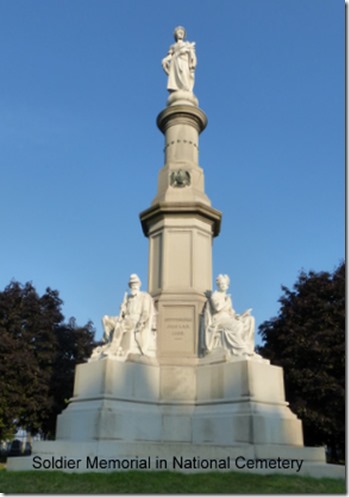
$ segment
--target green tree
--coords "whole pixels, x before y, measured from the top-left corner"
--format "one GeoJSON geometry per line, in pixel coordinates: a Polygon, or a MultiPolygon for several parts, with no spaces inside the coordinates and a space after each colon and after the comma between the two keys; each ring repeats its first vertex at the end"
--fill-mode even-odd
{"type": "Polygon", "coordinates": [[[82,327],[77,325],[75,318],[70,318],[68,323],[64,323],[55,329],[55,332],[58,345],[56,351],[50,385],[50,395],[53,400],[50,414],[45,420],[43,424],[42,429],[48,438],[54,437],[57,416],[67,405],[68,400],[72,397],[73,393],[75,366],[86,361],[90,356],[93,348],[96,344],[94,341],[94,335],[95,331],[91,322],[82,327]]]}
{"type": "Polygon", "coordinates": [[[71,372],[77,362],[82,362],[93,346],[93,332],[91,323],[81,328],[75,327],[78,331],[72,330],[71,326],[64,323],[64,317],[61,311],[62,302],[57,291],[47,288],[45,294],[40,297],[31,283],[21,284],[13,281],[0,295],[0,440],[7,439],[18,427],[22,427],[33,433],[41,432],[45,434],[52,434],[52,427],[57,414],[65,407],[63,399],[71,397],[73,379],[71,372]],[[66,375],[64,369],[68,363],[61,363],[60,359],[64,353],[71,358],[66,375]],[[56,378],[60,375],[62,376],[59,387],[56,378]]]}
{"type": "Polygon", "coordinates": [[[325,445],[330,449],[331,459],[337,461],[344,458],[345,423],[345,264],[343,263],[332,273],[311,271],[307,274],[302,271],[292,291],[283,286],[283,294],[279,301],[281,305],[279,315],[261,325],[259,331],[265,343],[258,349],[261,355],[284,368],[286,396],[291,408],[303,421],[305,445],[325,445]]]}
{"type": "Polygon", "coordinates": [[[14,430],[17,425],[28,427],[34,432],[38,430],[48,404],[48,387],[51,371],[49,355],[49,349],[53,349],[53,345],[49,343],[51,338],[47,330],[47,316],[40,311],[40,299],[32,285],[28,283],[22,287],[18,282],[12,282],[0,295],[1,363],[0,379],[1,391],[1,401],[3,412],[2,423],[4,432],[14,430]],[[41,362],[47,364],[46,368],[40,367],[41,362]],[[41,353],[42,357],[38,358],[41,353]]]}

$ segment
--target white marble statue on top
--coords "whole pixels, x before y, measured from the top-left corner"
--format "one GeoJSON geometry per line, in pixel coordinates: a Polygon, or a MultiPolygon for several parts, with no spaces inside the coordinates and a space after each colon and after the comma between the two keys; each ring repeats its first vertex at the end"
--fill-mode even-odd
{"type": "Polygon", "coordinates": [[[171,92],[182,90],[192,92],[194,85],[194,76],[197,60],[195,50],[195,42],[184,41],[186,36],[186,30],[181,26],[177,26],[174,31],[174,37],[176,42],[170,46],[167,56],[162,61],[162,66],[168,77],[167,90],[171,92]]]}
{"type": "Polygon", "coordinates": [[[209,297],[204,309],[203,349],[205,354],[210,353],[216,349],[224,349],[229,352],[232,356],[252,356],[261,357],[254,352],[254,336],[255,320],[250,314],[252,309],[248,309],[241,315],[237,314],[233,307],[231,297],[227,292],[230,282],[229,276],[220,274],[216,279],[217,289],[209,297]]]}
{"type": "Polygon", "coordinates": [[[125,361],[130,354],[135,354],[152,357],[155,357],[155,327],[155,310],[153,300],[150,294],[140,291],[141,283],[139,277],[135,274],[131,274],[128,285],[130,289],[129,293],[125,293],[123,301],[120,307],[120,311],[119,316],[111,316],[105,315],[102,319],[104,330],[103,340],[104,344],[94,349],[91,356],[90,361],[101,359],[107,356],[116,358],[125,361]]]}

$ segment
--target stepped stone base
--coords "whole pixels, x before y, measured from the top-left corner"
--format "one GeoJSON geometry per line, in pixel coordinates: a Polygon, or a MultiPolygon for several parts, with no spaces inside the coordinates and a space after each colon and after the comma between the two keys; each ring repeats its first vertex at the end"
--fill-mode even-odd
{"type": "Polygon", "coordinates": [[[185,472],[228,471],[258,473],[263,474],[283,474],[304,476],[338,478],[345,478],[345,470],[344,466],[325,464],[324,448],[297,447],[286,445],[277,445],[271,446],[247,444],[243,445],[225,446],[204,444],[164,443],[145,442],[139,443],[112,441],[92,441],[88,442],[55,441],[51,442],[35,442],[32,456],[12,458],[8,459],[7,470],[62,470],[68,472],[76,472],[138,470],[171,470],[185,472]]]}
{"type": "Polygon", "coordinates": [[[7,465],[8,470],[110,471],[129,469],[150,470],[201,471],[242,471],[307,475],[319,477],[344,477],[344,467],[325,464],[325,449],[304,447],[301,422],[290,410],[284,396],[283,375],[282,368],[270,365],[265,359],[232,359],[218,353],[210,358],[188,362],[177,360],[170,364],[159,364],[153,359],[138,357],[123,363],[110,358],[79,365],[76,369],[74,395],[67,409],[58,417],[56,442],[34,442],[32,456],[9,458],[7,465]]]}
{"type": "Polygon", "coordinates": [[[98,440],[117,440],[131,442],[178,442],[200,444],[216,444],[224,446],[244,443],[255,444],[287,444],[302,447],[303,441],[301,421],[290,411],[284,395],[282,368],[270,365],[267,360],[238,358],[214,363],[195,361],[188,363],[157,364],[155,360],[142,363],[137,356],[134,361],[123,363],[111,358],[79,365],[76,372],[74,396],[66,410],[58,417],[56,439],[77,441],[98,440]]]}
{"type": "Polygon", "coordinates": [[[270,365],[265,359],[228,358],[219,354],[202,360],[175,362],[171,364],[159,364],[153,359],[137,357],[123,363],[111,358],[79,365],[76,369],[74,395],[67,409],[58,417],[56,441],[34,442],[32,456],[9,458],[7,465],[8,470],[39,470],[58,469],[66,471],[92,471],[133,469],[148,470],[205,471],[214,470],[245,471],[267,473],[273,472],[316,476],[344,477],[344,468],[325,464],[325,449],[303,447],[301,422],[290,410],[284,397],[283,374],[282,368],[270,365]]]}

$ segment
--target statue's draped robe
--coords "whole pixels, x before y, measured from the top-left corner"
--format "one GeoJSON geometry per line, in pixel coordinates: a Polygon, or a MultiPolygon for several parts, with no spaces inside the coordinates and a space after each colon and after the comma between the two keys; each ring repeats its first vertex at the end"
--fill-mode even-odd
{"type": "Polygon", "coordinates": [[[206,304],[204,312],[204,329],[205,349],[208,352],[221,347],[228,350],[234,355],[254,355],[254,328],[255,324],[253,316],[247,315],[237,315],[233,308],[230,296],[224,292],[214,291],[206,304]]]}
{"type": "Polygon", "coordinates": [[[194,69],[190,69],[196,66],[196,58],[194,46],[192,43],[179,40],[170,47],[168,55],[166,59],[170,60],[169,69],[167,89],[171,91],[183,90],[192,92],[194,85],[194,69]]]}

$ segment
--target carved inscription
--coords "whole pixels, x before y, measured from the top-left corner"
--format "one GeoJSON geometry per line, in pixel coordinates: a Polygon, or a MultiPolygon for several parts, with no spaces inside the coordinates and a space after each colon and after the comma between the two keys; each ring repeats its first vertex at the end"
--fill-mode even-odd
{"type": "Polygon", "coordinates": [[[186,333],[186,331],[190,330],[192,327],[192,319],[188,318],[166,318],[165,321],[165,329],[170,330],[171,336],[172,334],[173,339],[177,341],[182,340],[186,333]]]}
{"type": "Polygon", "coordinates": [[[167,353],[190,352],[194,352],[194,343],[195,339],[194,335],[195,331],[195,306],[165,306],[163,309],[163,314],[161,339],[162,343],[162,350],[167,353]]]}

